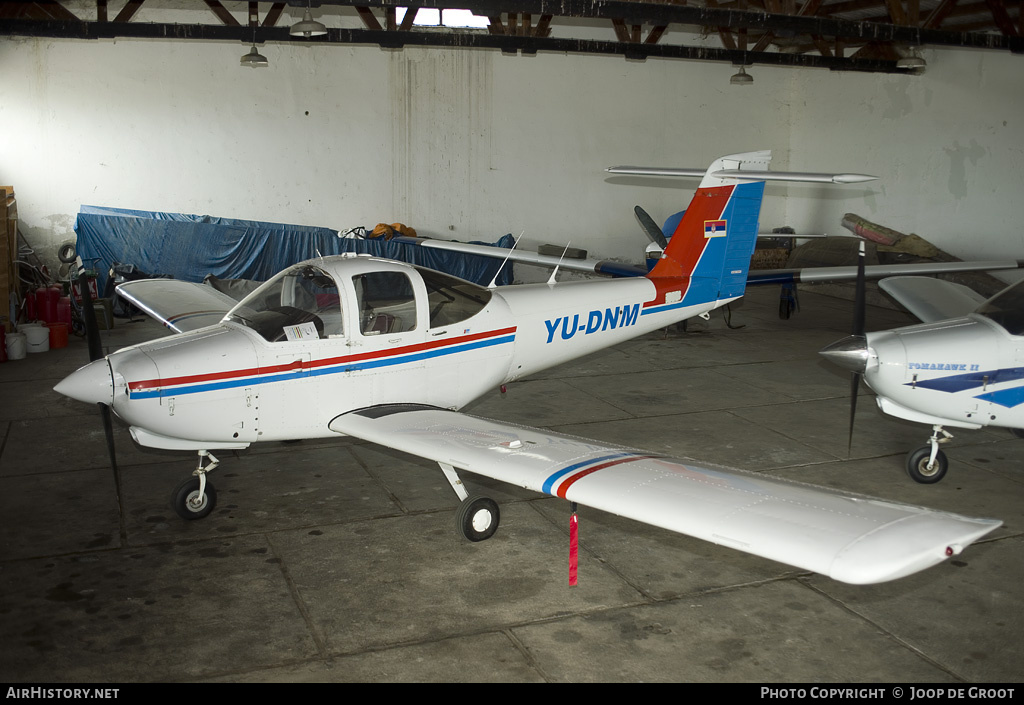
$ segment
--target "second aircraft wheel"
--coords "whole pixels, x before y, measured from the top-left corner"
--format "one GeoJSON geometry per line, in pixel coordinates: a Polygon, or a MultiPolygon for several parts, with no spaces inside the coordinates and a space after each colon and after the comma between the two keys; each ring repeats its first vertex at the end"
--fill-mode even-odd
{"type": "Polygon", "coordinates": [[[498,527],[500,519],[500,513],[497,503],[487,497],[479,496],[469,497],[461,503],[456,513],[456,523],[457,527],[464,537],[473,542],[483,541],[493,536],[498,527]]]}
{"type": "Polygon", "coordinates": [[[907,471],[911,478],[921,484],[931,484],[940,481],[944,476],[948,468],[948,461],[944,453],[939,449],[932,467],[928,467],[931,451],[931,446],[922,446],[908,454],[906,464],[907,471]]]}

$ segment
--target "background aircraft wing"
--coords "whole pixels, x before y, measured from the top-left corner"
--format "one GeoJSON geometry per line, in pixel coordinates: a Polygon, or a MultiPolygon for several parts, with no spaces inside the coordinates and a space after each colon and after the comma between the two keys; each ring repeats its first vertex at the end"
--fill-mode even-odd
{"type": "MultiPolygon", "coordinates": [[[[1023,261],[1013,260],[980,260],[978,261],[930,262],[882,265],[869,265],[865,267],[865,278],[872,279],[905,275],[920,275],[949,274],[962,272],[1010,270],[1021,268],[1023,261]]],[[[857,265],[827,266],[797,269],[751,270],[749,274],[748,285],[795,283],[811,283],[845,281],[854,281],[857,276],[857,265]]]]}
{"type": "Polygon", "coordinates": [[[973,311],[985,301],[984,297],[968,287],[958,283],[927,277],[904,276],[886,278],[879,281],[878,285],[924,323],[964,316],[973,311]]]}
{"type": "MultiPolygon", "coordinates": [[[[396,235],[394,241],[425,247],[478,255],[521,263],[615,277],[644,276],[649,272],[647,266],[612,260],[562,258],[530,251],[477,245],[466,243],[396,235]]],[[[902,275],[927,275],[977,271],[992,271],[1018,269],[1023,265],[1021,260],[982,260],[963,262],[932,262],[884,265],[870,265],[865,268],[865,275],[869,280],[902,275]]],[[[749,270],[747,285],[854,281],[857,275],[857,265],[763,270],[749,270]]],[[[766,237],[791,237],[792,235],[765,234],[766,237]]],[[[795,237],[814,237],[807,235],[796,235],[795,237]]]]}
{"type": "Polygon", "coordinates": [[[382,405],[340,415],[329,424],[332,430],[502,481],[832,577],[837,580],[858,584],[882,582],[908,575],[938,563],[999,526],[1002,521],[972,518],[835,491],[726,468],[698,465],[643,452],[418,405],[382,405]]]}
{"type": "Polygon", "coordinates": [[[116,293],[175,332],[185,332],[219,322],[229,310],[237,304],[236,300],[208,285],[171,279],[144,279],[119,284],[116,293]]]}

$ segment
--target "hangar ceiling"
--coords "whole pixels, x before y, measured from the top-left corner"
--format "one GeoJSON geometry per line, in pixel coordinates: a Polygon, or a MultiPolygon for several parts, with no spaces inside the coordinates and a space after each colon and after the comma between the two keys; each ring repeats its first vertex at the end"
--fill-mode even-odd
{"type": "Polygon", "coordinates": [[[222,2],[215,0],[46,1],[0,3],[0,35],[80,39],[147,38],[174,41],[235,41],[258,44],[292,42],[375,45],[390,49],[413,45],[493,48],[509,54],[547,52],[621,55],[627,59],[667,58],[727,62],[737,66],[770,65],[888,73],[923,70],[916,49],[923,46],[967,47],[980,50],[1024,53],[1024,23],[1021,0],[420,0],[415,4],[390,0],[324,0],[308,2],[222,2]],[[486,29],[421,28],[412,24],[413,11],[397,20],[399,7],[435,9],[463,8],[489,19],[486,29]],[[292,36],[288,31],[308,7],[328,28],[324,36],[292,36]],[[160,11],[188,11],[189,22],[160,20],[160,11]]]}

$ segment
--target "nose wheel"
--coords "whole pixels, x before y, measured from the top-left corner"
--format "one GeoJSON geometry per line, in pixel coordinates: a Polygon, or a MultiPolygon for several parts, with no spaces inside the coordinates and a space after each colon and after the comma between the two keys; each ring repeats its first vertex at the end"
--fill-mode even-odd
{"type": "Polygon", "coordinates": [[[944,476],[948,469],[948,460],[946,456],[939,448],[939,444],[949,441],[953,436],[940,426],[936,425],[927,445],[910,452],[907,457],[906,464],[906,469],[911,478],[918,483],[931,484],[939,482],[944,476]]]}
{"type": "Polygon", "coordinates": [[[198,465],[192,476],[179,485],[171,495],[171,504],[176,513],[182,518],[188,520],[195,520],[204,518],[212,512],[216,505],[217,498],[215,488],[206,478],[206,474],[211,471],[219,465],[219,461],[207,451],[199,451],[199,458],[198,465]],[[210,462],[204,468],[203,464],[204,458],[209,458],[210,462]]]}

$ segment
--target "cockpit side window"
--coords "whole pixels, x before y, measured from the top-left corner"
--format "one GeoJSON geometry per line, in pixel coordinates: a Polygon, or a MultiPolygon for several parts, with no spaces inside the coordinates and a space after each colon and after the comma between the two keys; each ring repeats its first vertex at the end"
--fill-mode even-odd
{"type": "Polygon", "coordinates": [[[411,331],[417,327],[416,304],[412,283],[408,276],[401,272],[383,271],[353,276],[353,284],[356,292],[360,326],[360,332],[365,336],[397,333],[411,331]]]}
{"type": "Polygon", "coordinates": [[[343,335],[341,302],[337,285],[331,276],[316,266],[302,265],[285,271],[261,286],[240,302],[228,315],[226,319],[252,328],[270,342],[276,342],[343,335]]]}
{"type": "Polygon", "coordinates": [[[1001,326],[1013,335],[1024,335],[1024,281],[1023,281],[1005,289],[988,300],[977,309],[977,313],[988,318],[1001,326]]]}
{"type": "Polygon", "coordinates": [[[490,300],[491,296],[490,290],[468,281],[429,269],[417,268],[426,286],[430,316],[430,327],[435,328],[458,323],[480,312],[490,300]]]}

